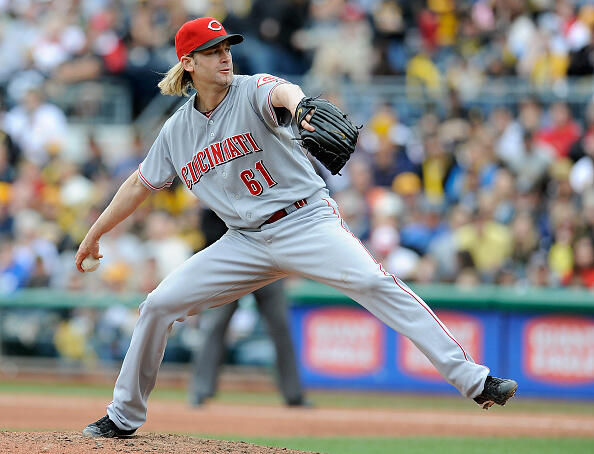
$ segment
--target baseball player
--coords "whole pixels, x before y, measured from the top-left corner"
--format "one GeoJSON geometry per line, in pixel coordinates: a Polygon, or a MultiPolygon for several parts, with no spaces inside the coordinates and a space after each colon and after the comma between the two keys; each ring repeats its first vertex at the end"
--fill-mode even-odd
{"type": "Polygon", "coordinates": [[[490,377],[488,368],[475,362],[428,306],[398,278],[386,272],[349,230],[321,178],[317,175],[295,136],[291,123],[294,117],[304,147],[333,173],[338,173],[355,146],[357,131],[340,110],[326,101],[307,98],[299,87],[271,75],[259,74],[252,76],[234,75],[230,47],[243,41],[242,35],[228,34],[217,19],[206,17],[186,22],[176,33],[175,45],[179,63],[172,67],[159,85],[163,94],[184,95],[191,86],[198,91],[169,118],[140,166],[122,185],[109,205],[90,229],[80,246],[75,259],[78,270],[83,272],[82,261],[88,256],[100,259],[99,239],[134,211],[151,192],[169,186],[176,176],[206,205],[225,221],[229,229],[216,243],[194,255],[164,279],[140,305],[138,320],[105,416],[83,429],[83,435],[95,437],[117,437],[132,435],[146,420],[147,400],[154,386],[165,348],[168,332],[174,322],[212,307],[227,303],[290,274],[294,274],[328,284],[355,300],[388,325],[413,341],[447,381],[457,388],[461,394],[488,408],[495,403],[502,405],[516,392],[517,384],[514,380],[490,377]]]}

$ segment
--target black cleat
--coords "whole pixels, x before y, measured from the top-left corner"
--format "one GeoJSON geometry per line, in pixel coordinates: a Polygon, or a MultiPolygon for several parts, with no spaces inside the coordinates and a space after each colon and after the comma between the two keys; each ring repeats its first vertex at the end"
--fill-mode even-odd
{"type": "Polygon", "coordinates": [[[117,438],[131,436],[137,429],[129,430],[124,430],[120,429],[109,419],[108,415],[107,415],[95,422],[87,426],[82,432],[83,436],[90,437],[117,438]]]}
{"type": "Polygon", "coordinates": [[[192,395],[188,402],[191,407],[193,407],[197,408],[201,407],[205,404],[206,400],[206,398],[198,395],[192,395]]]}
{"type": "Polygon", "coordinates": [[[288,407],[299,408],[313,408],[314,406],[312,402],[307,399],[303,397],[298,397],[300,398],[292,399],[291,399],[285,402],[288,407]]]}
{"type": "Polygon", "coordinates": [[[473,399],[476,402],[484,409],[488,410],[493,404],[497,404],[503,406],[516,392],[518,385],[513,379],[502,379],[488,375],[485,382],[484,388],[481,394],[473,399]]]}

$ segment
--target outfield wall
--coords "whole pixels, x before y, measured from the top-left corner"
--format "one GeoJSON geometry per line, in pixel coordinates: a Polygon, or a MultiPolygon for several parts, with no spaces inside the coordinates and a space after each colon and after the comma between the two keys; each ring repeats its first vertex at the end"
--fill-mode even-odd
{"type": "MultiPolygon", "coordinates": [[[[485,286],[464,291],[448,285],[412,286],[412,289],[430,305],[475,361],[488,365],[494,375],[515,378],[520,384],[518,395],[594,399],[594,293],[589,291],[560,289],[516,290],[485,286]]],[[[431,364],[409,340],[391,330],[351,300],[327,287],[312,283],[305,283],[291,289],[293,334],[301,365],[303,378],[307,386],[338,387],[433,392],[456,392],[453,388],[443,381],[431,364]]]]}
{"type": "MultiPolygon", "coordinates": [[[[514,377],[520,384],[519,395],[594,399],[594,292],[577,289],[513,289],[485,286],[464,290],[448,285],[412,286],[412,289],[435,310],[473,359],[489,366],[494,375],[514,377]]],[[[353,301],[327,286],[308,281],[297,281],[288,286],[291,302],[292,331],[305,386],[312,387],[397,390],[428,392],[457,392],[444,382],[432,366],[411,342],[388,328],[353,301]]],[[[102,311],[117,304],[135,309],[145,296],[134,294],[89,294],[42,289],[25,290],[8,295],[0,295],[0,340],[6,326],[5,314],[42,308],[48,313],[86,307],[102,311]]],[[[176,341],[171,339],[166,353],[176,349],[176,341]]],[[[173,356],[186,359],[188,354],[173,356]]]]}

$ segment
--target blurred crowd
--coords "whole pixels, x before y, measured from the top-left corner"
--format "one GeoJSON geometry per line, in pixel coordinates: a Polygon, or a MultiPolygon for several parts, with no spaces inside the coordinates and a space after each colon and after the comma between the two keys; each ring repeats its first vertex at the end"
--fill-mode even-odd
{"type": "MultiPolygon", "coordinates": [[[[404,75],[411,89],[439,97],[447,87],[454,87],[464,98],[475,95],[479,87],[494,77],[517,76],[536,84],[548,85],[561,82],[568,76],[592,75],[594,62],[594,5],[588,0],[287,0],[204,0],[194,1],[148,0],[0,0],[0,84],[9,103],[17,103],[28,88],[46,82],[53,97],[60,98],[65,86],[92,80],[116,80],[126,85],[133,94],[134,113],[138,114],[154,96],[160,75],[176,62],[174,39],[176,30],[189,18],[207,15],[220,19],[229,31],[244,34],[248,39],[234,50],[235,63],[243,74],[266,73],[304,76],[331,83],[340,78],[364,82],[374,75],[404,75]]],[[[85,97],[101,96],[85,91],[85,97]]]]}
{"type": "MultiPolygon", "coordinates": [[[[87,285],[72,269],[72,255],[88,228],[110,200],[118,186],[137,166],[150,146],[137,131],[130,150],[122,150],[117,159],[107,160],[105,146],[89,132],[83,160],[74,162],[62,153],[68,134],[67,114],[44,97],[48,86],[28,73],[70,81],[68,67],[102,55],[101,73],[128,73],[131,60],[143,49],[153,62],[170,43],[174,29],[192,14],[222,15],[234,30],[248,35],[245,43],[233,49],[235,57],[242,49],[275,70],[274,48],[294,62],[282,67],[297,69],[306,52],[284,52],[297,42],[290,37],[306,29],[326,44],[333,40],[320,37],[356,23],[375,24],[368,34],[374,49],[402,44],[407,53],[429,50],[437,69],[443,53],[480,59],[483,70],[491,71],[493,61],[483,58],[518,54],[510,74],[526,66],[525,52],[536,52],[528,37],[541,35],[565,50],[569,68],[573,49],[592,40],[589,6],[568,2],[452,2],[444,1],[412,2],[320,0],[316,1],[290,0],[275,2],[267,9],[262,1],[197,2],[80,0],[0,2],[5,25],[2,29],[2,87],[13,102],[0,105],[0,291],[47,286],[74,289],[87,285]],[[100,43],[111,43],[122,58],[100,50],[100,43]],[[267,43],[272,55],[250,49],[267,43]],[[513,44],[515,33],[522,34],[524,47],[513,44]],[[399,25],[401,33],[378,31],[399,25]],[[419,49],[409,38],[419,32],[419,49]],[[468,46],[469,36],[476,36],[476,46],[468,46]],[[429,15],[436,27],[428,34],[429,15]]],[[[447,282],[594,286],[592,271],[594,119],[594,101],[585,100],[579,118],[563,100],[544,105],[535,97],[526,97],[490,110],[466,106],[462,97],[442,100],[440,110],[427,109],[419,119],[400,120],[398,104],[382,103],[371,107],[373,114],[365,123],[358,151],[343,177],[335,178],[319,169],[342,207],[350,226],[397,275],[422,282],[447,282]]],[[[178,184],[156,194],[125,223],[104,239],[101,285],[114,290],[150,291],[168,272],[204,246],[200,204],[178,184]]],[[[392,50],[380,58],[364,50],[365,57],[389,65],[392,50]]],[[[334,50],[320,60],[329,63],[332,55],[344,55],[334,50]]],[[[449,70],[466,68],[459,60],[449,70]]]]}
{"type": "MultiPolygon", "coordinates": [[[[170,271],[204,246],[208,232],[202,220],[205,207],[178,183],[151,196],[130,218],[101,240],[102,265],[92,277],[77,273],[72,262],[77,246],[125,178],[137,168],[151,144],[138,130],[129,148],[106,157],[107,142],[98,140],[90,127],[81,159],[72,161],[65,154],[71,114],[48,100],[60,95],[60,87],[91,80],[116,79],[128,85],[137,115],[157,93],[156,82],[175,60],[173,33],[186,19],[206,14],[221,18],[229,31],[245,34],[246,41],[232,50],[240,73],[268,72],[331,81],[341,77],[362,83],[377,75],[401,75],[406,86],[436,100],[416,118],[401,115],[404,100],[367,106],[373,114],[365,119],[358,149],[339,178],[318,167],[349,226],[387,270],[412,283],[448,282],[467,287],[483,284],[523,287],[578,287],[594,289],[594,99],[585,99],[580,107],[527,95],[486,109],[466,102],[489,77],[510,76],[538,84],[553,84],[573,75],[585,80],[594,74],[594,8],[588,1],[430,0],[423,2],[387,0],[232,0],[218,1],[0,0],[0,279],[0,293],[32,288],[149,293],[170,271]]],[[[121,358],[126,349],[118,332],[129,336],[136,314],[116,307],[103,314],[81,309],[53,320],[59,328],[48,343],[65,358],[85,358],[90,345],[76,341],[94,332],[96,356],[121,358]]],[[[16,318],[4,318],[3,330],[19,338],[33,335],[16,318]]],[[[38,330],[53,319],[29,314],[38,330]]],[[[341,93],[332,92],[332,99],[341,105],[341,93]]]]}
{"type": "Polygon", "coordinates": [[[327,177],[344,216],[353,232],[360,236],[388,270],[404,279],[421,283],[452,282],[464,286],[483,284],[530,287],[571,286],[594,288],[594,98],[588,103],[583,121],[575,119],[567,104],[560,100],[544,107],[534,97],[519,100],[516,113],[507,107],[498,107],[489,112],[460,108],[451,109],[443,118],[428,110],[417,123],[409,125],[401,123],[395,106],[380,105],[363,130],[358,152],[349,164],[347,177],[339,179],[327,177]]]}

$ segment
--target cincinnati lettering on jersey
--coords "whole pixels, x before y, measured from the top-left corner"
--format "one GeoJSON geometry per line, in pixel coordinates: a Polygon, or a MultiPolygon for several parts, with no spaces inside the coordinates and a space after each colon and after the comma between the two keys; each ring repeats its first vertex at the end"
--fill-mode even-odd
{"type": "Polygon", "coordinates": [[[193,185],[199,182],[202,176],[217,166],[254,152],[258,152],[262,151],[261,147],[257,144],[251,133],[247,132],[229,137],[219,142],[212,143],[202,150],[198,151],[186,165],[181,170],[181,176],[188,189],[192,189],[193,185]]]}

